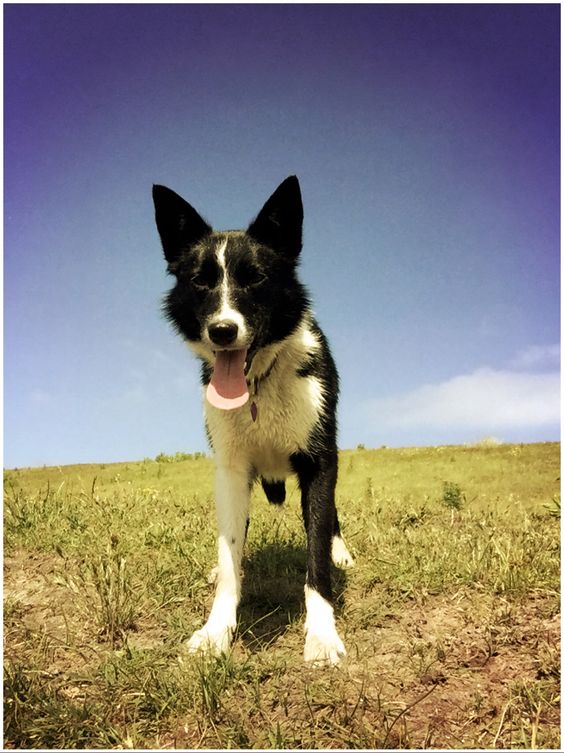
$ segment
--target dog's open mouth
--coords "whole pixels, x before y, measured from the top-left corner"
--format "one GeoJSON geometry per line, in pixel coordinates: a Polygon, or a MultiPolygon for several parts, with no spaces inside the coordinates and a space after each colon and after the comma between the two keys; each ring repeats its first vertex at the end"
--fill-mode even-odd
{"type": "Polygon", "coordinates": [[[242,406],[250,399],[244,370],[247,353],[246,349],[238,350],[216,350],[214,367],[211,380],[207,388],[206,395],[208,402],[215,407],[225,410],[231,410],[242,406]]]}

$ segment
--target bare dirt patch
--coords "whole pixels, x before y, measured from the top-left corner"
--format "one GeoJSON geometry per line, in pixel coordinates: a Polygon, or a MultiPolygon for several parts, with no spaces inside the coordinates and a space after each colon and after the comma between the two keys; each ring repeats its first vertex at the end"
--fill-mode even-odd
{"type": "Polygon", "coordinates": [[[502,598],[459,594],[449,598],[431,597],[420,603],[411,603],[400,616],[389,620],[376,631],[373,654],[368,661],[365,671],[385,684],[380,693],[396,701],[398,710],[394,726],[385,742],[393,746],[454,748],[473,747],[530,747],[531,741],[540,747],[559,747],[559,704],[560,618],[553,611],[555,606],[544,599],[534,598],[515,605],[502,598]]]}

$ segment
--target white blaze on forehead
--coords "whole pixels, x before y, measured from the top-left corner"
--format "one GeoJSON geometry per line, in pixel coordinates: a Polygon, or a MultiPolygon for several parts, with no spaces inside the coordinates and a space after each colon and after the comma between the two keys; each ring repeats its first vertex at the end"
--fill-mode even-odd
{"type": "Polygon", "coordinates": [[[229,239],[229,237],[225,237],[220,243],[216,251],[216,260],[222,272],[221,281],[221,293],[220,306],[219,310],[212,315],[211,321],[219,321],[228,320],[237,324],[239,332],[238,340],[245,340],[247,333],[247,328],[244,318],[241,313],[234,308],[231,304],[230,282],[227,270],[226,255],[229,239]]]}
{"type": "Polygon", "coordinates": [[[219,266],[222,272],[221,281],[221,309],[228,307],[228,298],[229,294],[225,254],[228,243],[228,238],[225,238],[220,244],[216,252],[216,258],[219,266]]]}
{"type": "Polygon", "coordinates": [[[216,251],[216,256],[218,263],[223,270],[225,270],[225,253],[227,248],[228,242],[228,237],[227,237],[221,241],[216,251]]]}

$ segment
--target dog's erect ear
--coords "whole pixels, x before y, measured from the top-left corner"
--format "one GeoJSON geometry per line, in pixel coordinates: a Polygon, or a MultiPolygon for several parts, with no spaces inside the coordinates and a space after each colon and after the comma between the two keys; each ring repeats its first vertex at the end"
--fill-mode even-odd
{"type": "Polygon", "coordinates": [[[290,176],[281,184],[267,201],[255,220],[250,225],[247,231],[250,236],[261,243],[293,259],[299,255],[302,245],[303,208],[299,183],[296,176],[290,176]]]}
{"type": "Polygon", "coordinates": [[[187,250],[206,235],[212,232],[212,229],[191,205],[173,191],[161,185],[153,185],[153,197],[156,223],[161,240],[165,257],[169,263],[175,262],[183,251],[187,250]]]}

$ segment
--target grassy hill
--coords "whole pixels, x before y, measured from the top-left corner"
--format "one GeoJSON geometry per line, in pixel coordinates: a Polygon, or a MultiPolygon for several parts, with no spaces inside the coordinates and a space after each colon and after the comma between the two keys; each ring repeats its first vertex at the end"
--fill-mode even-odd
{"type": "Polygon", "coordinates": [[[304,610],[305,542],[297,486],[291,480],[284,509],[270,507],[259,488],[255,488],[244,560],[244,587],[238,630],[231,654],[218,660],[184,654],[182,646],[208,613],[213,591],[207,577],[215,562],[215,529],[212,490],[213,464],[210,458],[182,456],[132,463],[9,470],[4,475],[5,745],[10,747],[73,748],[119,747],[146,748],[377,748],[388,747],[483,748],[559,748],[559,619],[560,445],[542,444],[342,451],[337,497],[343,533],[357,564],[350,572],[334,571],[338,626],[349,655],[339,669],[310,669],[302,663],[304,610]]]}

